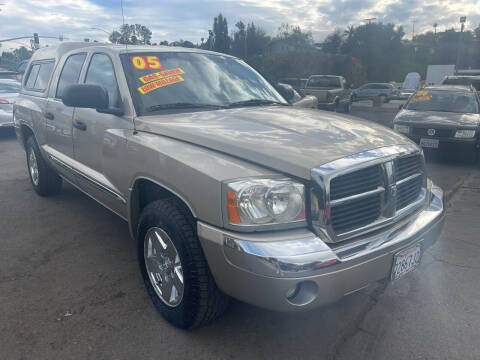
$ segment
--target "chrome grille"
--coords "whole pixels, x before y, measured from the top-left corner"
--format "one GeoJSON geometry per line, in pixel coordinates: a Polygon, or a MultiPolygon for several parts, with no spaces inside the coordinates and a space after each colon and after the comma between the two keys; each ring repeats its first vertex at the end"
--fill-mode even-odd
{"type": "Polygon", "coordinates": [[[321,191],[313,194],[317,199],[318,209],[312,208],[312,225],[319,232],[326,233],[332,241],[342,241],[392,224],[409,214],[422,205],[426,195],[426,181],[423,158],[418,148],[413,145],[401,145],[392,147],[382,148],[363,153],[353,155],[316,168],[312,170],[312,176],[320,186],[321,191]]]}

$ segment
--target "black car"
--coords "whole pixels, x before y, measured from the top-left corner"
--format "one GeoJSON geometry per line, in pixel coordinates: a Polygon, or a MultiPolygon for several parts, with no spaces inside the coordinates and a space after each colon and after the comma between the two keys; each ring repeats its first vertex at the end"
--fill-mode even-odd
{"type": "Polygon", "coordinates": [[[394,119],[394,130],[404,134],[424,148],[439,149],[457,153],[462,150],[462,157],[468,160],[475,161],[478,157],[480,142],[479,134],[480,116],[479,112],[480,102],[478,95],[474,88],[465,86],[445,85],[424,87],[416,92],[394,119]]]}

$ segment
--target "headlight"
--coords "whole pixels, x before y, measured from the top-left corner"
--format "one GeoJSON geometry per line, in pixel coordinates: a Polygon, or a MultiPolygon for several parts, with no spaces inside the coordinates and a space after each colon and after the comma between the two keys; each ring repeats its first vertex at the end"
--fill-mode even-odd
{"type": "Polygon", "coordinates": [[[409,134],[409,126],[397,124],[394,124],[394,130],[400,133],[409,134]]]}
{"type": "Polygon", "coordinates": [[[454,137],[457,138],[473,138],[475,134],[475,130],[457,130],[454,137]]]}
{"type": "Polygon", "coordinates": [[[227,183],[224,189],[225,193],[227,218],[230,225],[246,226],[257,225],[264,225],[297,222],[305,220],[305,204],[304,185],[296,182],[290,179],[266,179],[250,178],[227,183]]]}

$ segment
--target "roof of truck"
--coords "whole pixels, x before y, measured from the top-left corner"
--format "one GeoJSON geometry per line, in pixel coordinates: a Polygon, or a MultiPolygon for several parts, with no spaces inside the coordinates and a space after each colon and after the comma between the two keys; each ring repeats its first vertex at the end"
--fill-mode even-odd
{"type": "Polygon", "coordinates": [[[31,61],[36,61],[48,59],[54,59],[58,60],[61,56],[73,50],[91,49],[91,48],[100,50],[103,49],[108,49],[112,51],[120,53],[141,52],[183,52],[204,53],[221,55],[226,56],[230,56],[232,55],[223,54],[196,48],[189,48],[166,46],[138,45],[124,45],[118,44],[75,42],[65,42],[55,46],[44,47],[38,50],[32,56],[31,61]]]}

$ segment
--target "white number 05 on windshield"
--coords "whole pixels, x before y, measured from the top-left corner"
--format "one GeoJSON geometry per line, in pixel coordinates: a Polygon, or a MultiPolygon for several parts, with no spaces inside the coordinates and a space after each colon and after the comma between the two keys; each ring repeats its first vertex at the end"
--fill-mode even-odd
{"type": "Polygon", "coordinates": [[[391,276],[391,280],[393,281],[397,280],[415,269],[419,265],[421,258],[422,253],[420,243],[414,246],[395,254],[391,276]]]}

